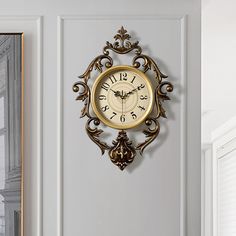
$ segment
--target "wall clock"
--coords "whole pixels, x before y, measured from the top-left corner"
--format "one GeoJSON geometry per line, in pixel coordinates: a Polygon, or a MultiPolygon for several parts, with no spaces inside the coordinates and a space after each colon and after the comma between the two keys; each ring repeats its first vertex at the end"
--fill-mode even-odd
{"type": "Polygon", "coordinates": [[[167,93],[173,91],[173,85],[165,79],[168,77],[162,73],[154,60],[150,57],[142,53],[142,49],[137,41],[133,43],[130,41],[131,37],[122,26],[115,36],[115,43],[107,42],[103,50],[103,54],[96,57],[89,65],[85,72],[78,78],[82,79],[73,85],[73,91],[79,94],[76,99],[85,103],[81,111],[81,117],[87,117],[86,130],[88,135],[92,141],[100,147],[102,154],[107,151],[112,162],[122,170],[135,159],[137,151],[142,155],[145,148],[158,136],[160,130],[159,117],[167,118],[163,106],[163,102],[170,99],[167,93]],[[110,54],[111,51],[119,55],[131,53],[134,54],[131,65],[113,65],[113,60],[110,54]],[[102,138],[103,131],[101,127],[101,123],[110,128],[118,131],[117,138],[110,143],[105,142],[102,138]],[[144,135],[144,140],[136,144],[136,140],[129,140],[128,133],[131,129],[139,130],[144,124],[146,128],[142,131],[144,135]],[[101,74],[95,78],[92,74],[96,69],[101,74]],[[88,81],[91,79],[95,79],[89,87],[88,81]],[[153,74],[146,75],[149,70],[153,74]]]}

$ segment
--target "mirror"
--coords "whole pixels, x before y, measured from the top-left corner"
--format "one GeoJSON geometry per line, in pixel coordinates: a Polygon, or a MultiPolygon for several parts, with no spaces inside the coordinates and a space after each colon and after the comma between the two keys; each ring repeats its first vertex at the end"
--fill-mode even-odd
{"type": "Polygon", "coordinates": [[[23,128],[22,126],[23,122],[23,101],[22,97],[23,93],[23,73],[22,69],[23,59],[23,33],[1,33],[0,36],[0,236],[18,236],[22,235],[23,229],[22,225],[23,217],[22,205],[23,193],[23,172],[22,168],[23,152],[23,139],[22,141],[23,133],[22,134],[23,128]]]}

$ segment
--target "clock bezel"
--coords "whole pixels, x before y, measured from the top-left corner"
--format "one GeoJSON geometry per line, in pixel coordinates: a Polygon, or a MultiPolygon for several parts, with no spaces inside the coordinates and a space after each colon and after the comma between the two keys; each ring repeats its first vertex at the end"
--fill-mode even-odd
{"type": "Polygon", "coordinates": [[[114,66],[106,70],[99,75],[96,79],[92,87],[91,94],[91,102],[92,108],[95,114],[102,123],[112,128],[120,130],[125,130],[137,127],[139,125],[143,122],[145,121],[145,120],[151,112],[153,107],[154,99],[152,86],[150,81],[148,77],[141,71],[131,66],[125,65],[117,65],[119,66],[114,66]],[[145,112],[142,117],[136,121],[131,123],[132,124],[123,125],[116,123],[114,123],[105,118],[100,112],[100,111],[97,107],[97,105],[95,95],[98,85],[102,79],[109,74],[118,72],[119,71],[125,71],[131,71],[137,74],[145,80],[147,86],[148,92],[149,90],[150,101],[146,111],[145,112]]]}

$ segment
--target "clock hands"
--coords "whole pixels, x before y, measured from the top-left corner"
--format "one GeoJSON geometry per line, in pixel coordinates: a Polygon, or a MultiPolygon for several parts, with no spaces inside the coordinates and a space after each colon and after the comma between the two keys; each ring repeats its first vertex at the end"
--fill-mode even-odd
{"type": "Polygon", "coordinates": [[[121,96],[122,101],[122,118],[123,116],[123,89],[121,94],[122,98],[121,96]]]}
{"type": "Polygon", "coordinates": [[[109,89],[113,92],[114,92],[114,93],[116,97],[121,97],[120,91],[114,91],[113,89],[109,89]]]}
{"type": "Polygon", "coordinates": [[[120,97],[122,100],[126,98],[127,97],[126,94],[126,92],[125,94],[123,90],[122,89],[122,93],[119,91],[114,91],[113,89],[109,89],[113,92],[114,92],[114,93],[116,97],[120,97]]]}
{"type": "Polygon", "coordinates": [[[112,89],[110,89],[114,94],[116,97],[120,97],[122,100],[127,98],[130,94],[132,94],[136,91],[140,90],[146,86],[143,84],[141,84],[141,85],[134,89],[126,93],[122,90],[122,92],[118,91],[118,90],[116,91],[112,89]]]}
{"type": "Polygon", "coordinates": [[[141,85],[134,89],[125,94],[126,97],[129,96],[129,95],[134,93],[135,91],[140,90],[146,86],[143,84],[141,84],[141,85]]]}
{"type": "Polygon", "coordinates": [[[126,94],[127,96],[134,93],[136,90],[137,92],[137,88],[134,89],[130,91],[126,94]]]}

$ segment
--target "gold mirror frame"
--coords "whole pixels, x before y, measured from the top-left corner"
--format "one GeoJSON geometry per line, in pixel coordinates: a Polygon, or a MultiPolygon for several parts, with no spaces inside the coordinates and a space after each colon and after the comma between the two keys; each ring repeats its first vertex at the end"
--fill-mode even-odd
{"type": "Polygon", "coordinates": [[[4,139],[5,151],[4,156],[6,164],[4,171],[5,171],[5,181],[7,181],[3,189],[0,189],[0,193],[4,200],[4,213],[10,216],[5,220],[4,235],[24,235],[24,159],[24,148],[23,150],[24,142],[24,98],[24,37],[23,33],[0,33],[0,64],[6,67],[6,72],[4,72],[1,82],[5,83],[1,89],[3,89],[4,97],[3,109],[4,115],[4,132],[0,132],[4,139]],[[10,162],[14,157],[14,165],[10,162]],[[14,200],[14,206],[11,206],[12,202],[14,200]]]}

